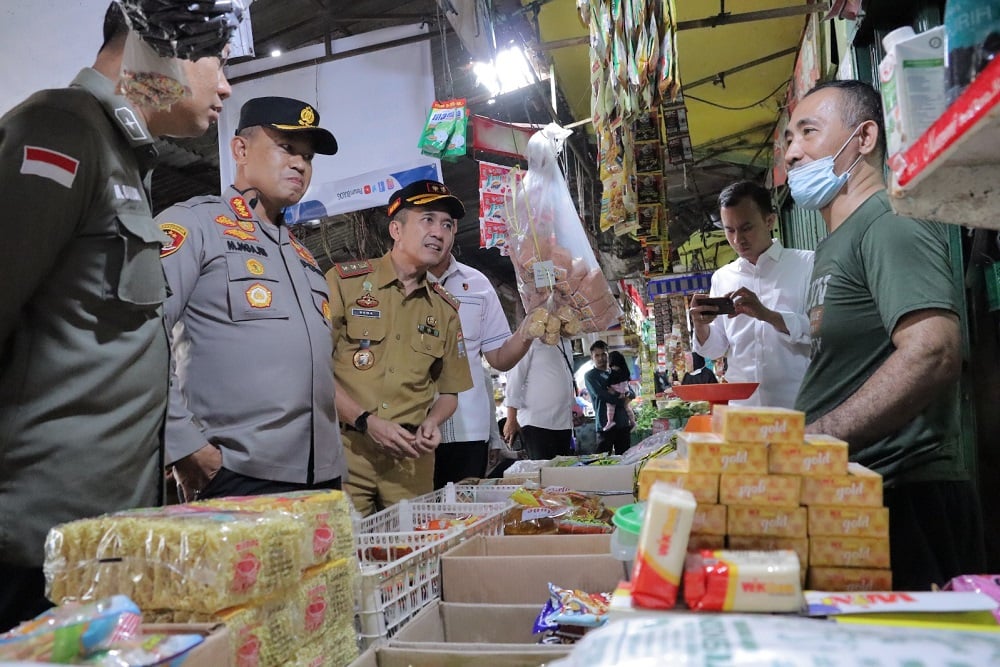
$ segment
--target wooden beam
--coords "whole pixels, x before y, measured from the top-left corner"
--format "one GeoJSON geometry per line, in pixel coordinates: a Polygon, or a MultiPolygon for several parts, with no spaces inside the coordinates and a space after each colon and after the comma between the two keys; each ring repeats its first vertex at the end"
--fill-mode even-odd
{"type": "Polygon", "coordinates": [[[723,88],[725,76],[732,74],[761,65],[776,59],[790,55],[796,54],[799,50],[799,46],[796,45],[726,70],[721,71],[713,75],[682,85],[681,91],[685,92],[692,88],[709,83],[713,83],[722,82],[723,88]]]}
{"type": "Polygon", "coordinates": [[[829,7],[829,2],[819,2],[809,4],[737,14],[723,13],[707,18],[676,22],[677,31],[704,28],[712,28],[725,25],[799,16],[828,11],[829,7]]]}

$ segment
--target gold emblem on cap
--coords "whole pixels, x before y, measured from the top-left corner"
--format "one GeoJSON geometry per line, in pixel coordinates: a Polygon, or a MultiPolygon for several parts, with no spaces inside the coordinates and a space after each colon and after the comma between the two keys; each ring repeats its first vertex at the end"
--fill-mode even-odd
{"type": "Polygon", "coordinates": [[[315,112],[311,107],[307,105],[301,110],[300,115],[299,124],[305,126],[312,126],[316,123],[315,112]]]}
{"type": "Polygon", "coordinates": [[[361,370],[365,370],[369,369],[373,366],[375,361],[373,352],[369,348],[364,348],[356,351],[353,356],[353,364],[356,369],[361,370]]]}

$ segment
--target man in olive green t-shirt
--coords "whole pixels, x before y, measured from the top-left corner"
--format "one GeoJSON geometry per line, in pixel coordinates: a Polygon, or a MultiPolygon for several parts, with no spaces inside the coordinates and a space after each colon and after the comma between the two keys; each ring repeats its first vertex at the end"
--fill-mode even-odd
{"type": "Polygon", "coordinates": [[[953,277],[946,231],[941,225],[898,216],[891,209],[883,180],[884,134],[879,96],[869,85],[855,81],[836,81],[813,88],[796,107],[785,133],[789,188],[798,206],[821,212],[829,233],[817,249],[807,305],[812,336],[811,358],[795,407],[806,412],[807,432],[834,434],[850,443],[850,458],[883,475],[884,502],[890,511],[890,542],[894,589],[925,590],[958,574],[979,571],[983,564],[982,531],[978,506],[959,443],[958,380],[961,363],[960,297],[953,277]]]}

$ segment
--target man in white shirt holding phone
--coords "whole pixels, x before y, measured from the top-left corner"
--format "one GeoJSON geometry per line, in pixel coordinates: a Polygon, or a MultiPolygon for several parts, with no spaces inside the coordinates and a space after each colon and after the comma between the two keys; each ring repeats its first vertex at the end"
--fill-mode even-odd
{"type": "Polygon", "coordinates": [[[813,252],[786,248],[770,235],[778,218],[768,190],[750,181],[740,181],[727,186],[719,195],[720,215],[727,240],[739,258],[715,271],[712,277],[710,295],[693,294],[689,312],[693,329],[692,350],[708,359],[728,357],[727,382],[757,382],[760,386],[750,398],[730,403],[736,405],[767,406],[792,408],[809,361],[810,331],[806,308],[808,287],[813,265],[813,252]]]}

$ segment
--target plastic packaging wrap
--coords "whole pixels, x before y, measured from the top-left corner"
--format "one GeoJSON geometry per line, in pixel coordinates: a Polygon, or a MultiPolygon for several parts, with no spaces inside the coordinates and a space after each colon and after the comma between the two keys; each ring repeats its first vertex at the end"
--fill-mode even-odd
{"type": "MultiPolygon", "coordinates": [[[[944,590],[978,592],[986,595],[1000,603],[1000,575],[963,575],[953,578],[945,585],[944,590]]],[[[1000,625],[1000,607],[992,611],[992,613],[1000,625]]]]}
{"type": "Polygon", "coordinates": [[[600,534],[613,532],[611,521],[613,514],[597,496],[555,487],[543,489],[529,489],[522,487],[510,496],[519,505],[506,512],[504,534],[600,534]]]}
{"type": "Polygon", "coordinates": [[[607,613],[611,597],[609,593],[590,593],[578,590],[561,588],[549,582],[548,586],[550,595],[545,605],[535,621],[533,631],[537,633],[558,630],[560,626],[569,625],[587,628],[599,627],[607,622],[607,613]]]}
{"type": "Polygon", "coordinates": [[[195,634],[152,634],[117,642],[110,648],[86,659],[83,664],[99,667],[154,667],[179,664],[176,660],[204,641],[202,636],[195,634]]]}
{"type": "Polygon", "coordinates": [[[297,584],[303,564],[302,549],[308,530],[305,524],[292,516],[276,512],[268,513],[224,511],[189,505],[134,510],[62,524],[50,530],[46,543],[45,571],[49,598],[56,602],[89,601],[115,594],[126,594],[143,609],[176,609],[209,613],[266,597],[297,584]]]}
{"type": "Polygon", "coordinates": [[[800,582],[801,573],[799,559],[795,552],[790,550],[761,551],[703,550],[686,556],[684,577],[684,597],[688,607],[693,610],[704,611],[771,612],[798,612],[804,604],[800,582]]]}
{"type": "Polygon", "coordinates": [[[122,595],[116,595],[87,604],[68,607],[55,607],[5,633],[0,635],[0,662],[13,661],[29,661],[66,663],[90,656],[113,647],[115,643],[136,637],[141,621],[140,609],[134,602],[122,595]]]}
{"type": "Polygon", "coordinates": [[[508,242],[523,305],[529,321],[527,334],[549,344],[556,344],[561,336],[575,336],[583,332],[601,332],[616,323],[622,312],[595,257],[558,164],[557,155],[570,132],[553,123],[532,136],[527,145],[528,171],[520,181],[512,178],[510,191],[505,195],[508,226],[508,242]]]}
{"type": "Polygon", "coordinates": [[[218,498],[194,504],[228,510],[242,510],[259,512],[280,511],[290,514],[303,522],[312,529],[308,532],[305,549],[306,565],[318,565],[331,560],[350,557],[354,554],[352,527],[349,504],[346,495],[340,491],[305,491],[256,496],[218,498]]]}
{"type": "Polygon", "coordinates": [[[243,16],[243,3],[239,0],[208,0],[204,1],[180,0],[118,0],[132,29],[161,57],[176,57],[191,60],[220,55],[243,16]]]}
{"type": "Polygon", "coordinates": [[[163,110],[168,109],[174,104],[190,94],[185,73],[178,59],[160,57],[152,47],[139,37],[136,32],[130,31],[126,39],[122,60],[122,67],[118,86],[119,92],[136,105],[152,109],[163,110]]]}

